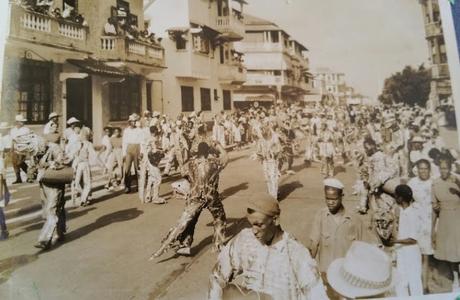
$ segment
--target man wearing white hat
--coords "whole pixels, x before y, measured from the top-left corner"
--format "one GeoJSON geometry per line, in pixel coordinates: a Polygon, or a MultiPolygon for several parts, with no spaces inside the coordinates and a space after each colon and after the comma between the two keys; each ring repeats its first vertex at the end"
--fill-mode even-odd
{"type": "Polygon", "coordinates": [[[15,149],[16,139],[25,135],[30,134],[31,130],[23,125],[28,120],[22,115],[20,114],[15,117],[16,126],[11,129],[10,133],[10,137],[12,141],[12,162],[13,166],[16,176],[16,181],[12,184],[23,183],[20,174],[21,169],[27,174],[27,170],[28,168],[25,162],[26,156],[23,154],[18,153],[15,149]]]}
{"type": "Polygon", "coordinates": [[[48,121],[49,119],[48,123],[46,123],[44,127],[43,132],[45,134],[55,133],[52,128],[57,127],[58,127],[58,123],[59,115],[55,112],[53,112],[49,114],[48,121]]]}
{"type": "Polygon", "coordinates": [[[312,256],[317,259],[319,266],[320,272],[324,275],[331,262],[337,258],[344,257],[348,249],[353,241],[361,239],[362,226],[360,221],[353,215],[347,212],[342,203],[344,185],[337,178],[327,178],[324,182],[325,201],[327,208],[320,210],[314,219],[310,236],[310,249],[312,256]]]}
{"type": "Polygon", "coordinates": [[[131,190],[131,169],[134,164],[135,176],[139,175],[138,174],[139,161],[140,153],[140,145],[142,142],[144,135],[142,129],[136,126],[136,124],[139,120],[139,116],[136,114],[130,114],[128,121],[129,126],[126,128],[124,130],[122,138],[122,150],[124,159],[125,159],[124,173],[125,192],[130,194],[131,190]]]}

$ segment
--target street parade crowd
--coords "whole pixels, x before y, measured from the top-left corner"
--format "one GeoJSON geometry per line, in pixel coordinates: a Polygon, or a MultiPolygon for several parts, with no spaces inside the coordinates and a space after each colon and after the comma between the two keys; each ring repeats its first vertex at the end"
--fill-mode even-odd
{"type": "Polygon", "coordinates": [[[185,199],[183,212],[165,235],[158,250],[151,255],[152,260],[170,250],[182,255],[190,255],[196,225],[202,210],[209,210],[214,220],[213,249],[219,256],[210,276],[209,299],[238,299],[255,295],[263,299],[347,299],[393,296],[416,296],[436,292],[446,292],[458,287],[460,252],[460,231],[456,230],[459,219],[456,213],[460,207],[459,153],[448,148],[440,134],[441,117],[438,112],[400,104],[350,107],[338,105],[326,98],[324,103],[309,107],[281,103],[271,106],[254,106],[245,111],[223,112],[214,116],[211,122],[206,122],[201,112],[171,118],[156,112],[130,115],[125,128],[108,125],[99,144],[94,144],[91,130],[74,117],[67,120],[67,129],[59,129],[59,114],[51,113],[43,133],[33,133],[25,124],[28,120],[18,114],[14,128],[1,122],[0,165],[1,185],[0,219],[2,240],[9,238],[3,210],[10,198],[6,181],[5,157],[10,155],[16,178],[14,184],[22,182],[21,172],[26,173],[27,182],[39,182],[44,222],[35,246],[45,250],[64,240],[66,231],[65,193],[66,185],[70,185],[71,201],[76,206],[91,205],[92,167],[99,166],[107,176],[105,187],[108,191],[123,190],[128,194],[136,191],[141,202],[163,205],[169,200],[160,196],[160,184],[165,177],[179,174],[181,179],[172,183],[174,194],[185,199]],[[294,157],[303,157],[304,168],[318,163],[324,180],[325,207],[317,212],[308,233],[309,243],[303,246],[280,225],[279,184],[281,176],[293,174],[294,157]],[[219,176],[228,163],[228,149],[253,149],[250,159],[259,161],[266,184],[266,192],[253,195],[247,201],[246,216],[251,226],[234,236],[226,234],[226,216],[219,189],[219,176]],[[358,204],[355,209],[346,209],[342,204],[345,186],[335,175],[337,166],[345,167],[356,175],[356,182],[352,188],[358,204]]]}

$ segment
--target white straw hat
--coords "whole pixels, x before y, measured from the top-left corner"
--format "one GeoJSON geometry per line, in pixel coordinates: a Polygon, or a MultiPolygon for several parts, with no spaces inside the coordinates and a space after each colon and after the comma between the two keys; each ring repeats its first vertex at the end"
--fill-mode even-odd
{"type": "Polygon", "coordinates": [[[18,114],[17,116],[16,114],[15,121],[18,122],[27,122],[27,120],[22,114],[18,114]]]}
{"type": "Polygon", "coordinates": [[[327,271],[327,279],[332,288],[341,295],[349,298],[368,297],[382,294],[392,289],[399,278],[395,269],[392,265],[390,257],[383,251],[374,245],[359,241],[354,241],[347,252],[345,258],[340,258],[333,261],[330,265],[327,271]]]}

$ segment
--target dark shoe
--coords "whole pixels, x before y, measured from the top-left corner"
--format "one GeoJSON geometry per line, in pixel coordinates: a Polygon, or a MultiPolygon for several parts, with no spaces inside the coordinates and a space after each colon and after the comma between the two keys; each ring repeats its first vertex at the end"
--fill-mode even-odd
{"type": "Polygon", "coordinates": [[[19,184],[23,183],[22,180],[23,179],[17,179],[16,181],[11,184],[19,184]]]}
{"type": "Polygon", "coordinates": [[[34,247],[37,248],[44,250],[47,250],[51,247],[51,243],[49,242],[40,242],[36,244],[35,243],[34,247]]]}
{"type": "Polygon", "coordinates": [[[27,179],[27,181],[25,182],[30,183],[34,183],[34,180],[32,179],[27,179]]]}
{"type": "Polygon", "coordinates": [[[125,188],[125,193],[127,194],[131,193],[131,189],[129,188],[125,188]]]}

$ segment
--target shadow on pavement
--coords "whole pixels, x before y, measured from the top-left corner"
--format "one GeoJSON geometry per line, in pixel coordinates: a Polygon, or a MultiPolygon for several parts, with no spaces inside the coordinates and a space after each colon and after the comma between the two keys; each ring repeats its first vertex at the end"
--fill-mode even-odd
{"type": "Polygon", "coordinates": [[[278,199],[280,202],[284,200],[293,192],[297,189],[303,187],[303,183],[302,185],[299,181],[295,181],[285,184],[281,185],[279,188],[279,195],[278,199]]]}
{"type": "MultiPolygon", "coordinates": [[[[23,228],[21,228],[21,231],[15,234],[10,236],[10,238],[15,238],[27,232],[35,230],[39,230],[42,228],[44,221],[42,220],[36,223],[29,225],[23,228]]],[[[91,207],[83,210],[75,210],[75,208],[70,210],[68,210],[67,216],[67,220],[79,217],[85,215],[91,211],[96,209],[95,207],[91,207]]]]}
{"type": "MultiPolygon", "coordinates": [[[[98,218],[95,222],[82,227],[75,230],[66,235],[65,243],[71,242],[88,234],[96,230],[114,223],[117,223],[129,221],[135,219],[144,213],[136,208],[131,208],[112,213],[98,218]]],[[[59,247],[61,245],[57,245],[54,249],[59,247]]]]}
{"type": "Polygon", "coordinates": [[[0,260],[0,284],[2,284],[6,282],[14,271],[19,268],[33,262],[37,260],[39,255],[37,252],[36,254],[28,255],[21,255],[0,260]]]}
{"type": "Polygon", "coordinates": [[[244,182],[244,183],[239,184],[225,189],[221,194],[223,200],[243,190],[247,190],[249,186],[248,187],[248,182],[244,182]]]}

